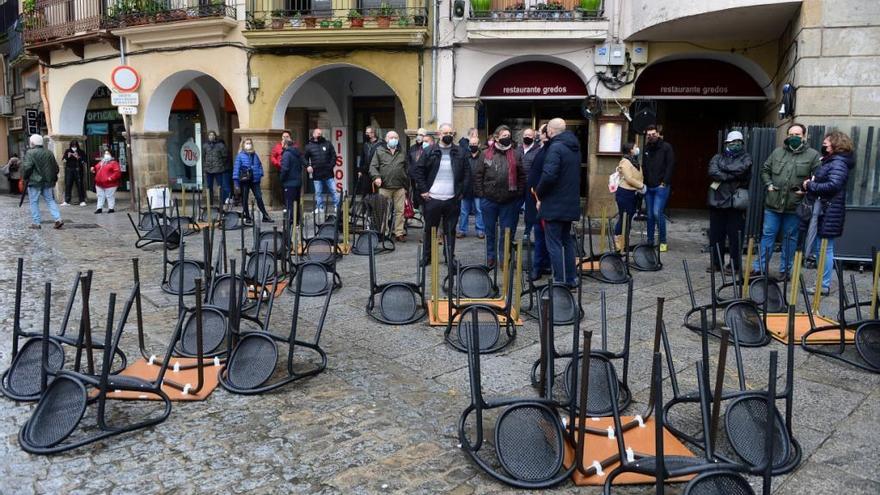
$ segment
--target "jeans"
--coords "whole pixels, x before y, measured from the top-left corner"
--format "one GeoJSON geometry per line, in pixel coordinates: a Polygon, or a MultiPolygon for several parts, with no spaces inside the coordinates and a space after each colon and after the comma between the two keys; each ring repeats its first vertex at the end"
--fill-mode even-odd
{"type": "Polygon", "coordinates": [[[503,259],[498,260],[498,253],[503,255],[504,249],[505,229],[510,229],[510,240],[512,243],[516,236],[516,231],[521,204],[520,200],[513,200],[506,203],[497,203],[482,197],[481,202],[482,213],[486,236],[486,247],[487,259],[491,262],[497,260],[503,264],[503,259]],[[500,225],[499,239],[496,239],[496,223],[500,225]]]}
{"type": "Polygon", "coordinates": [[[664,212],[670,193],[670,188],[668,185],[664,187],[648,187],[645,197],[646,201],[647,217],[647,241],[654,244],[654,230],[656,224],[659,231],[659,243],[664,244],[667,242],[666,220],[664,212]]]}
{"type": "Polygon", "coordinates": [[[632,190],[628,190],[623,188],[618,188],[615,194],[615,198],[618,209],[618,221],[613,233],[616,235],[622,235],[622,224],[624,215],[626,215],[628,227],[627,231],[631,230],[633,219],[636,213],[636,192],[632,190]]]}
{"type": "Polygon", "coordinates": [[[338,209],[340,204],[340,196],[336,189],[336,183],[335,179],[331,177],[331,178],[320,180],[313,180],[316,199],[318,209],[323,210],[325,206],[325,201],[324,194],[332,194],[335,209],[338,209]]]}
{"type": "Polygon", "coordinates": [[[213,198],[214,182],[218,184],[220,191],[220,204],[222,205],[230,195],[230,176],[226,171],[218,173],[207,173],[207,187],[209,195],[213,198]]]}
{"type": "Polygon", "coordinates": [[[54,221],[60,221],[61,217],[58,205],[55,199],[53,187],[40,187],[28,186],[28,193],[33,225],[41,225],[41,217],[39,205],[40,196],[44,199],[47,204],[50,213],[54,221]]]}
{"type": "Polygon", "coordinates": [[[784,274],[789,274],[792,266],[797,242],[797,231],[800,221],[796,213],[779,213],[765,208],[763,223],[763,230],[760,248],[760,255],[755,259],[752,268],[755,272],[761,270],[761,260],[763,256],[763,267],[769,268],[770,261],[772,256],[775,240],[781,228],[783,238],[779,273],[784,274]]]}
{"type": "Polygon", "coordinates": [[[118,187],[104,188],[96,185],[97,199],[97,204],[96,208],[100,211],[103,207],[104,202],[106,198],[106,201],[109,209],[115,209],[115,193],[118,187]]]}
{"type": "Polygon", "coordinates": [[[263,199],[259,181],[252,181],[240,183],[240,189],[241,189],[243,213],[245,218],[250,218],[249,205],[249,196],[250,192],[253,192],[256,203],[259,209],[265,218],[269,217],[268,213],[266,210],[263,199]]]}
{"type": "Polygon", "coordinates": [[[732,266],[738,273],[741,269],[741,256],[742,250],[740,240],[744,232],[745,224],[744,211],[731,208],[710,208],[709,215],[709,239],[711,250],[712,267],[720,268],[724,267],[725,250],[725,238],[727,244],[732,266]]]}
{"type": "Polygon", "coordinates": [[[72,195],[73,187],[76,186],[77,192],[81,204],[86,201],[85,187],[83,183],[83,179],[80,166],[70,167],[65,166],[65,203],[72,203],[72,195]]]}
{"type": "Polygon", "coordinates": [[[565,284],[573,288],[577,283],[577,275],[575,262],[577,246],[574,238],[571,233],[571,222],[563,221],[545,221],[545,233],[546,243],[553,271],[554,282],[565,284]]]}
{"type": "Polygon", "coordinates": [[[550,259],[545,238],[545,233],[542,225],[540,221],[536,221],[533,225],[534,240],[533,247],[534,247],[532,263],[532,278],[537,278],[542,272],[546,272],[550,270],[550,259]]]}
{"type": "Polygon", "coordinates": [[[536,203],[534,198],[528,189],[525,194],[523,211],[524,223],[523,239],[528,239],[534,226],[538,223],[536,203]]]}
{"type": "MultiPolygon", "coordinates": [[[[830,289],[833,271],[834,261],[834,238],[827,238],[827,246],[822,279],[822,289],[830,289]]],[[[817,268],[818,266],[818,262],[820,243],[822,239],[817,236],[814,241],[813,250],[816,254],[817,260],[817,268]]]]}
{"type": "Polygon", "coordinates": [[[485,228],[482,215],[481,199],[478,198],[461,199],[461,209],[458,226],[458,232],[464,234],[468,232],[469,216],[473,211],[475,218],[475,229],[478,234],[485,234],[485,228]]]}
{"type": "Polygon", "coordinates": [[[431,259],[431,228],[438,227],[438,235],[440,235],[441,228],[445,236],[444,243],[440,251],[440,256],[444,256],[443,250],[444,246],[448,251],[449,257],[454,263],[455,247],[455,237],[453,233],[457,223],[460,211],[460,199],[452,198],[447,200],[431,199],[423,200],[422,210],[425,228],[424,237],[423,261],[426,265],[431,259]]]}

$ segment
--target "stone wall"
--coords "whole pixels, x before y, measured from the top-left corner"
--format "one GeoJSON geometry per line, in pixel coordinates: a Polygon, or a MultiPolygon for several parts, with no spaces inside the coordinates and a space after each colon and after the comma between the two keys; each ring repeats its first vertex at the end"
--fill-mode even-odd
{"type": "Polygon", "coordinates": [[[788,29],[783,39],[783,51],[793,42],[777,83],[791,82],[796,88],[796,119],[806,122],[820,122],[831,117],[857,121],[880,121],[880,53],[880,2],[861,0],[804,0],[799,15],[788,29]]]}

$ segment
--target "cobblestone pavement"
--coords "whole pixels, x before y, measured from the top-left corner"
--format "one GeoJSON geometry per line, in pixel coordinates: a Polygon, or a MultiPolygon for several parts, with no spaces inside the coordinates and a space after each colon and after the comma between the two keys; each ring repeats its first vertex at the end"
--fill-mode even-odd
{"type": "MultiPolygon", "coordinates": [[[[263,396],[237,396],[219,389],[205,402],[175,403],[171,417],[163,424],[51,457],[28,456],[18,447],[17,434],[35,405],[0,401],[0,493],[334,493],[490,493],[511,491],[477,470],[457,447],[457,417],[468,401],[466,357],[443,344],[442,331],[422,323],[401,327],[381,326],[364,315],[364,306],[369,284],[366,257],[347,256],[339,265],[345,287],[335,294],[321,343],[330,357],[327,372],[263,396]]],[[[92,322],[104,321],[108,294],[115,290],[123,300],[131,289],[130,258],[140,256],[149,348],[164,349],[176,319],[175,299],[161,292],[162,256],[160,248],[134,249],[135,236],[122,209],[114,215],[92,215],[92,208],[66,207],[61,210],[68,223],[63,230],[28,230],[28,208],[17,208],[16,197],[0,197],[0,248],[4,254],[0,267],[0,362],[5,369],[10,361],[15,258],[20,253],[26,258],[23,326],[32,331],[41,327],[42,282],[53,281],[53,324],[57,327],[72,276],[78,270],[94,269],[92,322]]],[[[775,493],[880,493],[880,418],[880,377],[795,349],[794,432],[804,448],[804,459],[797,472],[773,479],[775,493]]],[[[635,274],[634,328],[630,383],[635,399],[631,411],[641,411],[646,401],[655,297],[666,297],[666,317],[679,376],[685,387],[693,384],[693,364],[699,357],[699,338],[679,325],[689,303],[680,259],[691,259],[700,301],[709,297],[704,257],[699,251],[706,222],[693,214],[677,218],[670,226],[670,251],[663,272],[635,274]]],[[[513,345],[500,354],[484,358],[484,386],[490,394],[534,396],[527,374],[539,351],[536,321],[528,319],[513,345]]],[[[382,280],[414,280],[416,242],[410,241],[378,259],[382,280]]],[[[609,346],[620,346],[625,311],[623,286],[605,286],[609,299],[609,346]]],[[[743,350],[750,386],[763,387],[769,349],[785,350],[775,341],[766,348],[743,350]]],[[[587,328],[598,330],[598,283],[587,280],[583,295],[587,328]]],[[[282,333],[290,323],[292,299],[287,293],[276,302],[271,325],[282,333]]],[[[458,252],[476,256],[482,249],[474,238],[459,242],[458,252]]],[[[130,357],[138,354],[135,332],[124,334],[122,347],[130,357]]],[[[565,493],[599,493],[597,488],[577,488],[566,482],[554,491],[565,493]]],[[[302,322],[315,322],[315,306],[304,306],[300,315],[302,322]]],[[[869,288],[869,274],[856,274],[864,295],[869,288]]],[[[201,241],[187,237],[189,253],[200,252],[201,241]]],[[[570,340],[570,329],[556,336],[562,349],[570,340]]],[[[649,487],[622,489],[621,493],[648,493],[649,487]]],[[[139,402],[125,407],[147,408],[139,402]]]]}

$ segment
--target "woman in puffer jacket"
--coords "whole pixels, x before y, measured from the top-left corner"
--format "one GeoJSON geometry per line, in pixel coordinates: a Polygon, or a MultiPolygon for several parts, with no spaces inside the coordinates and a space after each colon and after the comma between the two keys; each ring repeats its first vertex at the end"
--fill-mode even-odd
{"type": "Polygon", "coordinates": [[[730,261],[735,273],[742,274],[740,240],[745,230],[745,210],[735,208],[734,197],[738,189],[748,189],[751,173],[752,159],[749,153],[745,151],[743,134],[738,131],[732,131],[727,134],[722,152],[713,156],[708,167],[708,174],[711,181],[707,196],[710,222],[709,235],[710,246],[712,250],[710,256],[711,262],[706,272],[720,271],[724,265],[725,252],[730,253],[730,261]],[[728,249],[725,251],[725,239],[728,249]]]}
{"type": "MultiPolygon", "coordinates": [[[[851,138],[843,132],[834,131],[827,134],[823,140],[821,152],[823,156],[821,164],[814,176],[803,183],[803,188],[807,194],[807,199],[820,200],[822,205],[822,212],[818,219],[816,245],[823,239],[828,240],[821,291],[823,295],[829,295],[833,268],[833,257],[834,239],[842,235],[845,220],[846,192],[849,171],[856,165],[853,155],[853,144],[851,138]]],[[[807,291],[812,293],[814,288],[807,291]]]]}
{"type": "Polygon", "coordinates": [[[249,193],[253,192],[257,205],[263,216],[263,222],[273,223],[265,207],[260,186],[260,181],[263,175],[263,168],[259,157],[256,152],[251,138],[244,138],[241,142],[240,149],[233,166],[233,180],[236,194],[241,194],[241,199],[244,217],[246,222],[252,221],[248,205],[249,193]]]}

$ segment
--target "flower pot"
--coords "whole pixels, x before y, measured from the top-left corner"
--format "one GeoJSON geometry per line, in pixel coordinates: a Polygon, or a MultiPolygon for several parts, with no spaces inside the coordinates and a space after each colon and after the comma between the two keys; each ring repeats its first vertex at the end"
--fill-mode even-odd
{"type": "Polygon", "coordinates": [[[273,18],[271,22],[271,28],[274,30],[279,30],[284,28],[285,20],[282,18],[273,18]]]}
{"type": "Polygon", "coordinates": [[[323,29],[329,28],[331,23],[330,22],[329,20],[321,20],[319,26],[323,29]]]}
{"type": "Polygon", "coordinates": [[[349,19],[350,21],[350,27],[353,28],[363,28],[364,26],[364,18],[360,17],[362,18],[353,18],[349,19]]]}
{"type": "Polygon", "coordinates": [[[376,19],[377,24],[379,28],[386,29],[390,27],[391,21],[391,17],[387,16],[378,16],[376,19]]]}
{"type": "Polygon", "coordinates": [[[338,20],[334,20],[332,23],[333,28],[337,29],[341,29],[343,26],[343,21],[340,19],[336,19],[338,20]]]}
{"type": "Polygon", "coordinates": [[[314,17],[306,17],[302,20],[305,24],[306,28],[315,28],[317,23],[317,19],[314,17]]]}
{"type": "Polygon", "coordinates": [[[302,19],[300,18],[291,18],[290,23],[292,28],[297,28],[301,27],[302,23],[302,19]]]}
{"type": "Polygon", "coordinates": [[[601,0],[580,0],[580,8],[585,11],[597,12],[601,4],[601,0]]]}

